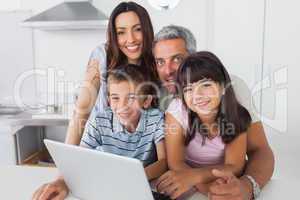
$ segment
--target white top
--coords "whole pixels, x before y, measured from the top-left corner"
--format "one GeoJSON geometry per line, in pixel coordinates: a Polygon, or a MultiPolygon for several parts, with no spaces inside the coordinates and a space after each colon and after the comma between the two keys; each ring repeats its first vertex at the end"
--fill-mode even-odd
{"type": "Polygon", "coordinates": [[[97,113],[102,110],[103,111],[107,106],[108,105],[107,100],[107,82],[106,78],[107,72],[107,56],[105,48],[105,44],[101,44],[93,50],[90,56],[89,60],[93,59],[98,60],[99,64],[100,78],[100,87],[97,99],[94,106],[92,111],[90,115],[90,117],[93,117],[93,113],[97,113]]]}

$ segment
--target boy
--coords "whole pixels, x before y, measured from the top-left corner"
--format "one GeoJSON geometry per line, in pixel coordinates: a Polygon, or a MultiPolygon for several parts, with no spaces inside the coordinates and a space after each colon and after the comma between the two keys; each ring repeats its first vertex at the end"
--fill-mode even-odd
{"type": "Polygon", "coordinates": [[[165,158],[164,139],[164,131],[163,127],[164,121],[164,115],[158,108],[153,108],[154,102],[154,89],[149,79],[141,66],[129,64],[117,68],[109,72],[107,77],[108,97],[108,102],[110,106],[106,108],[103,112],[94,113],[87,123],[83,135],[80,145],[89,148],[124,156],[135,158],[143,162],[146,174],[149,180],[157,178],[167,170],[167,166],[165,158]]]}

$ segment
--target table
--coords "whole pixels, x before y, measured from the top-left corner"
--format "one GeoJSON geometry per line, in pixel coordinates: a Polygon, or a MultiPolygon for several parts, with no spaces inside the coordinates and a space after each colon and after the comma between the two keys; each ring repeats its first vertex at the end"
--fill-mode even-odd
{"type": "MultiPolygon", "coordinates": [[[[0,177],[1,199],[20,200],[30,200],[33,193],[40,185],[55,179],[58,174],[57,168],[34,167],[18,166],[0,166],[0,177]]],[[[264,187],[260,197],[261,200],[271,200],[294,199],[298,199],[299,192],[300,180],[289,180],[273,179],[264,187]]],[[[202,200],[208,199],[200,194],[199,196],[193,198],[193,199],[202,200]]],[[[79,200],[75,198],[70,196],[69,196],[66,200],[79,200]]]]}

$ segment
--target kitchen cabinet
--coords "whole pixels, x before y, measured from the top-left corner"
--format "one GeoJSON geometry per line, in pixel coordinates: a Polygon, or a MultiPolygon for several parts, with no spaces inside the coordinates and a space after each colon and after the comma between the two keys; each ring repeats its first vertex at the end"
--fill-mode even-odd
{"type": "Polygon", "coordinates": [[[265,38],[264,43],[264,62],[263,67],[264,71],[263,76],[264,88],[262,91],[262,117],[270,143],[274,147],[274,151],[276,160],[276,169],[280,169],[285,173],[279,176],[288,176],[300,179],[299,167],[300,163],[298,160],[300,148],[300,138],[299,129],[300,119],[299,115],[300,111],[299,96],[300,86],[299,82],[300,66],[299,52],[300,42],[300,14],[299,10],[300,6],[300,2],[292,0],[283,1],[277,0],[266,0],[265,38]],[[288,168],[295,168],[298,170],[288,170],[288,168]]]}
{"type": "Polygon", "coordinates": [[[299,82],[300,66],[299,52],[300,42],[300,12],[298,11],[300,7],[300,2],[292,0],[285,1],[279,0],[247,0],[243,1],[231,0],[224,1],[218,0],[212,0],[210,3],[208,31],[211,35],[207,38],[208,44],[208,49],[215,53],[219,56],[230,73],[235,75],[242,79],[250,89],[252,97],[249,99],[252,109],[262,120],[268,140],[274,152],[276,161],[274,177],[283,177],[300,178],[300,174],[298,170],[300,162],[296,160],[300,151],[300,134],[298,133],[300,120],[299,115],[300,111],[299,96],[300,86],[299,82]],[[288,166],[291,170],[285,170],[288,166]]]}
{"type": "Polygon", "coordinates": [[[60,141],[63,141],[65,136],[65,131],[68,124],[68,118],[55,118],[49,119],[49,117],[45,118],[41,117],[37,118],[32,118],[32,115],[29,113],[21,113],[10,118],[1,118],[0,125],[0,165],[11,165],[20,164],[27,158],[34,153],[43,149],[44,148],[43,141],[44,138],[48,138],[60,141]]]}

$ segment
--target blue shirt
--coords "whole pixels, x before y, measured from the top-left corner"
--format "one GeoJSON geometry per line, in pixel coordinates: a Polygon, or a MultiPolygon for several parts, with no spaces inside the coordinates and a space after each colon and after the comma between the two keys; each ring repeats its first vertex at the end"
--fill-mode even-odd
{"type": "Polygon", "coordinates": [[[81,142],[81,146],[106,152],[138,159],[143,162],[144,166],[151,164],[157,160],[156,145],[159,142],[164,138],[164,114],[158,109],[152,109],[142,110],[136,130],[134,133],[130,133],[122,126],[117,118],[109,107],[107,107],[104,112],[98,112],[93,114],[94,117],[90,118],[87,123],[85,129],[81,142]]]}

